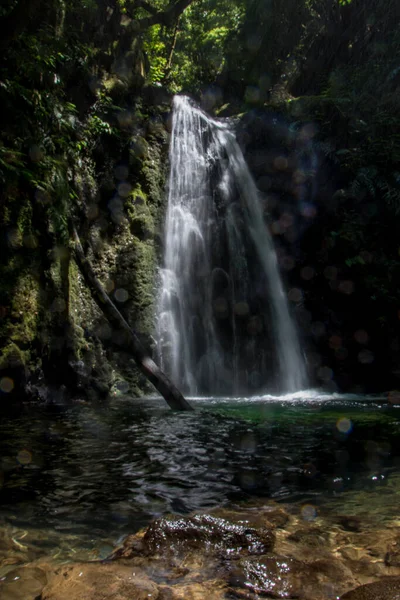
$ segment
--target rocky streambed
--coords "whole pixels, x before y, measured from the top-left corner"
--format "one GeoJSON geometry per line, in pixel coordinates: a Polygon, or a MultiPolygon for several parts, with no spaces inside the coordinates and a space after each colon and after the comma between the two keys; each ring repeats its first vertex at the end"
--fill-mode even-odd
{"type": "MultiPolygon", "coordinates": [[[[104,559],[94,560],[95,551],[73,550],[73,538],[69,540],[70,553],[66,553],[68,534],[59,540],[60,547],[46,554],[45,545],[37,543],[41,532],[29,530],[22,532],[7,526],[2,528],[0,542],[0,596],[2,600],[190,600],[255,599],[354,600],[398,600],[400,596],[400,522],[384,509],[396,498],[381,491],[384,497],[383,510],[378,510],[380,492],[371,494],[370,511],[357,510],[357,493],[348,494],[344,502],[318,508],[310,504],[255,503],[182,516],[167,516],[154,520],[147,528],[129,536],[104,559]]],[[[54,546],[54,539],[48,543],[54,546]]]]}

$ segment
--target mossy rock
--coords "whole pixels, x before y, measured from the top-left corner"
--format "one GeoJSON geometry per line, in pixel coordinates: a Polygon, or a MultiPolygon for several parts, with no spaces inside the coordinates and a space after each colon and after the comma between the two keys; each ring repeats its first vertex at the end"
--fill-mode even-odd
{"type": "Polygon", "coordinates": [[[129,155],[130,157],[130,164],[135,164],[138,159],[142,159],[147,157],[149,153],[149,145],[147,141],[142,137],[138,135],[132,137],[130,141],[129,155]]]}
{"type": "Polygon", "coordinates": [[[39,282],[32,273],[27,272],[20,276],[14,288],[13,293],[10,315],[10,323],[8,333],[9,338],[19,346],[23,348],[28,348],[36,338],[38,329],[39,315],[41,309],[40,302],[40,289],[39,282]]]}
{"type": "Polygon", "coordinates": [[[154,220],[150,210],[147,204],[147,196],[138,185],[131,193],[129,198],[125,204],[125,206],[130,226],[131,233],[141,240],[150,240],[154,235],[154,220]]]}
{"type": "MultiPolygon", "coordinates": [[[[6,346],[0,350],[0,397],[4,396],[4,400],[7,398],[13,402],[16,397],[20,398],[24,394],[24,390],[27,383],[28,371],[26,364],[28,355],[22,351],[15,343],[11,342],[6,346]]],[[[5,404],[2,399],[1,405],[5,404]]]]}
{"type": "Polygon", "coordinates": [[[11,342],[9,344],[0,350],[0,372],[9,369],[21,368],[21,367],[25,368],[25,354],[15,343],[11,342]]]}

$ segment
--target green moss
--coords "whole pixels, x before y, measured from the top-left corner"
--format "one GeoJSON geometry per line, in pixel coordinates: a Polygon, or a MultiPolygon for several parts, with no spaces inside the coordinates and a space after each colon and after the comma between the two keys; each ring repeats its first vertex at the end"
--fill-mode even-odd
{"type": "Polygon", "coordinates": [[[85,336],[85,327],[90,331],[94,329],[94,323],[101,318],[100,312],[91,296],[90,292],[87,287],[82,278],[78,267],[75,261],[71,260],[69,266],[69,311],[70,333],[70,348],[74,358],[82,361],[93,348],[92,341],[85,336]]]}
{"type": "Polygon", "coordinates": [[[39,282],[35,276],[30,272],[26,272],[20,276],[13,291],[10,317],[9,338],[19,346],[23,348],[30,346],[37,336],[40,307],[40,289],[39,282]]]}
{"type": "Polygon", "coordinates": [[[0,350],[0,371],[8,369],[13,369],[23,367],[25,367],[27,355],[13,342],[9,342],[7,345],[0,350]]]}
{"type": "Polygon", "coordinates": [[[164,203],[165,203],[165,184],[168,174],[167,145],[164,140],[158,139],[152,135],[150,152],[148,157],[142,161],[142,186],[147,194],[148,200],[148,205],[155,221],[158,226],[158,220],[162,219],[164,203]]]}
{"type": "Polygon", "coordinates": [[[131,138],[129,154],[130,158],[130,162],[133,166],[137,164],[137,161],[149,157],[149,145],[147,141],[143,137],[139,136],[135,136],[131,138]]]}
{"type": "Polygon", "coordinates": [[[136,315],[136,328],[139,324],[139,329],[149,334],[152,330],[153,322],[154,277],[155,275],[155,255],[153,246],[144,242],[137,241],[135,244],[135,261],[136,265],[132,274],[133,278],[133,285],[135,293],[134,303],[136,315]]]}
{"type": "Polygon", "coordinates": [[[154,220],[150,210],[147,204],[147,196],[138,184],[131,193],[125,204],[126,211],[130,226],[131,233],[142,240],[147,240],[152,238],[154,234],[154,220]]]}

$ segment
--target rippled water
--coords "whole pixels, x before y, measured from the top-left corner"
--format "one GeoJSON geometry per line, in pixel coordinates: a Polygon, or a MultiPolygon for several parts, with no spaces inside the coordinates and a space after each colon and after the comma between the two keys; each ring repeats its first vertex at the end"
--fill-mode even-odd
{"type": "Polygon", "coordinates": [[[311,501],[318,504],[328,501],[350,489],[374,490],[387,484],[400,470],[400,407],[388,405],[383,397],[325,395],[314,392],[279,397],[191,399],[196,411],[188,413],[175,413],[166,408],[162,400],[117,398],[107,407],[80,405],[42,409],[32,408],[16,419],[4,420],[0,425],[0,510],[4,522],[14,526],[57,530],[65,535],[77,534],[93,538],[114,540],[145,525],[150,518],[169,512],[182,513],[258,497],[289,501],[311,501]]]}

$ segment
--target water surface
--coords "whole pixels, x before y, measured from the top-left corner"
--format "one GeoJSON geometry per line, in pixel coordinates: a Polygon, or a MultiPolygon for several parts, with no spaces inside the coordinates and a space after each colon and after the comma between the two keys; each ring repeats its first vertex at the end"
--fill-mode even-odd
{"type": "MultiPolygon", "coordinates": [[[[398,476],[400,465],[400,407],[388,405],[384,397],[370,397],[351,395],[325,395],[314,391],[279,397],[267,396],[252,398],[199,398],[191,400],[196,410],[189,413],[173,412],[159,399],[115,398],[108,407],[100,407],[78,404],[68,407],[28,408],[17,418],[2,421],[0,428],[1,482],[0,493],[0,508],[3,526],[11,525],[15,528],[35,528],[79,537],[91,544],[106,540],[114,543],[128,532],[134,532],[148,523],[150,519],[169,512],[182,513],[260,498],[280,501],[309,503],[318,506],[339,498],[350,490],[364,491],[368,510],[368,493],[386,486],[398,476]]],[[[57,544],[48,540],[42,543],[57,544]]]]}

